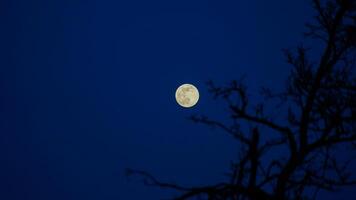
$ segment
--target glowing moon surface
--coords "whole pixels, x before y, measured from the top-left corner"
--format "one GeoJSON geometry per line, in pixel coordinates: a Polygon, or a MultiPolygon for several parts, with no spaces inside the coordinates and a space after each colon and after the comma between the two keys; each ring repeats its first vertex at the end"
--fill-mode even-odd
{"type": "Polygon", "coordinates": [[[181,106],[186,108],[193,107],[198,102],[199,98],[199,92],[197,88],[194,85],[190,84],[183,84],[177,88],[175,95],[177,103],[181,106]]]}

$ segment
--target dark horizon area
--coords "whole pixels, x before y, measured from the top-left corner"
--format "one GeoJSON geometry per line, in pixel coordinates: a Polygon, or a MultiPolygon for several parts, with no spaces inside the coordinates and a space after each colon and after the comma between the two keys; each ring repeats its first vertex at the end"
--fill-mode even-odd
{"type": "MultiPolygon", "coordinates": [[[[214,99],[207,89],[206,82],[212,80],[222,85],[244,76],[252,98],[257,97],[260,86],[266,86],[276,90],[282,89],[291,67],[287,65],[281,49],[297,47],[304,39],[305,23],[311,21],[314,15],[308,0],[285,1],[281,0],[267,1],[260,0],[246,1],[164,1],[64,0],[60,1],[30,0],[2,0],[0,4],[0,96],[0,199],[7,200],[89,200],[100,199],[109,200],[162,199],[171,197],[176,192],[145,186],[139,177],[125,178],[125,168],[145,169],[162,180],[192,186],[223,181],[231,160],[235,159],[238,148],[234,140],[219,130],[193,123],[187,118],[193,114],[202,114],[224,120],[226,110],[222,102],[214,99]],[[200,101],[191,109],[182,108],[176,103],[174,95],[176,88],[183,83],[192,83],[200,90],[200,101]]],[[[333,193],[320,193],[320,200],[349,199],[355,194],[352,187],[333,193]]],[[[317,51],[321,44],[312,41],[307,44],[317,51]]]]}

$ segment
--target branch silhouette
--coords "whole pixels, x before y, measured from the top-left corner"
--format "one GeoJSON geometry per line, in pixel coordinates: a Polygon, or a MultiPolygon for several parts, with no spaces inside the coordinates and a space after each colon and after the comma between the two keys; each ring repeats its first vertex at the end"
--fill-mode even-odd
{"type": "Polygon", "coordinates": [[[232,163],[229,180],[213,185],[193,187],[185,187],[172,183],[161,182],[148,172],[129,169],[126,174],[144,176],[144,183],[148,185],[177,190],[182,194],[174,199],[202,199],[261,200],[317,199],[318,192],[322,190],[333,191],[346,186],[356,185],[356,180],[353,181],[349,167],[351,159],[344,162],[335,155],[339,147],[348,148],[351,152],[356,150],[356,45],[356,0],[312,0],[311,4],[316,12],[314,22],[306,24],[307,31],[304,35],[319,42],[324,45],[321,56],[313,59],[309,57],[308,48],[301,46],[294,50],[284,50],[287,62],[293,68],[287,78],[285,90],[277,93],[266,88],[261,89],[261,95],[265,98],[264,102],[253,105],[247,95],[247,89],[242,80],[234,81],[225,86],[216,86],[211,80],[206,84],[214,98],[222,98],[227,105],[232,123],[223,123],[204,116],[194,116],[190,118],[193,122],[219,128],[234,138],[241,146],[241,157],[232,163]],[[275,133],[274,137],[262,139],[260,133],[263,126],[275,133]],[[270,151],[277,151],[283,148],[287,149],[281,156],[266,158],[266,153],[270,151]],[[270,116],[266,108],[278,110],[279,118],[270,116]],[[241,124],[248,124],[251,128],[246,131],[241,128],[241,124]],[[276,107],[269,103],[281,102],[276,107]]]}

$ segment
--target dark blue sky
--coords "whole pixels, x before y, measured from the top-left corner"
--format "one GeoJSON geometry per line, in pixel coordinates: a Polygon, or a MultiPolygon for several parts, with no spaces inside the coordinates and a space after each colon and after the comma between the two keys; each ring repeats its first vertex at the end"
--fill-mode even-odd
{"type": "Polygon", "coordinates": [[[54,0],[1,0],[0,5],[0,155],[0,199],[13,200],[72,200],[156,199],[170,196],[170,192],[144,187],[138,178],[127,181],[123,170],[128,167],[150,171],[162,180],[191,185],[203,183],[213,183],[224,179],[224,174],[228,169],[230,160],[235,158],[237,149],[233,140],[222,133],[190,122],[185,118],[195,113],[219,117],[225,112],[223,104],[213,101],[204,84],[210,79],[222,84],[245,75],[252,96],[259,86],[267,85],[275,89],[281,88],[290,68],[286,64],[280,49],[297,46],[303,39],[304,23],[313,16],[307,1],[263,0],[225,1],[180,1],[54,0]],[[181,83],[191,82],[199,88],[202,97],[193,109],[184,109],[178,106],[174,99],[174,91],[181,83]]]}

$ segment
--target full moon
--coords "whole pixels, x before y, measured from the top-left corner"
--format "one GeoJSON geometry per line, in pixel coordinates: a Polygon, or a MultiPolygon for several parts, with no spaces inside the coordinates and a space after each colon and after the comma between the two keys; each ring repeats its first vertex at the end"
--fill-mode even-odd
{"type": "Polygon", "coordinates": [[[186,108],[193,107],[198,102],[199,98],[199,94],[198,90],[194,85],[190,84],[183,84],[177,88],[175,95],[177,103],[181,106],[186,108]]]}

